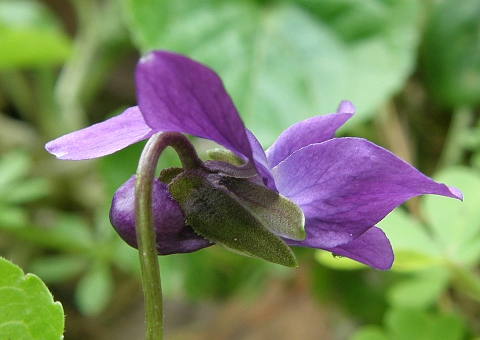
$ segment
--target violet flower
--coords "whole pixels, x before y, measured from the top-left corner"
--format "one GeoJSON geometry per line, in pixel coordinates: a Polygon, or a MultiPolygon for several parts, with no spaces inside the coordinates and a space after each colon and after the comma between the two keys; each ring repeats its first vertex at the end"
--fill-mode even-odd
{"type": "MultiPolygon", "coordinates": [[[[393,262],[393,252],[387,236],[375,225],[396,207],[412,197],[424,194],[433,194],[462,199],[462,195],[459,190],[434,181],[388,151],[366,140],[358,138],[335,138],[334,134],[354,113],[354,106],[348,100],[341,103],[336,113],[311,118],[295,124],[283,132],[270,148],[264,152],[258,141],[244,126],[219,77],[209,68],[185,57],[169,52],[155,51],[147,54],[138,63],[135,74],[138,105],[127,109],[120,115],[103,122],[66,135],[47,143],[46,149],[60,159],[79,160],[101,157],[110,154],[162,131],[180,132],[211,140],[226,148],[245,161],[253,165],[261,183],[271,190],[279,193],[294,202],[304,212],[306,239],[300,240],[282,239],[289,245],[323,249],[355,260],[377,269],[389,269],[393,262]]],[[[154,210],[159,254],[194,251],[210,245],[209,241],[198,235],[183,221],[181,209],[171,196],[166,185],[158,181],[154,189],[154,210]]],[[[121,236],[132,246],[136,245],[133,217],[133,177],[118,190],[114,198],[115,212],[110,214],[112,222],[121,236]]]]}

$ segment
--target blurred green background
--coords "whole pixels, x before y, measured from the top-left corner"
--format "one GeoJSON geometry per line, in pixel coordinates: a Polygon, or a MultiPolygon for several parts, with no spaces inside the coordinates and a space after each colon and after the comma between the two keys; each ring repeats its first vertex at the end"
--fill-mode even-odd
{"type": "MultiPolygon", "coordinates": [[[[98,161],[58,161],[43,149],[45,142],[118,113],[135,104],[134,67],[140,55],[155,48],[180,52],[217,70],[247,126],[267,148],[284,128],[307,117],[334,112],[341,100],[351,100],[358,111],[338,134],[363,137],[387,148],[437,180],[462,189],[465,199],[463,203],[440,197],[412,199],[379,223],[392,241],[397,258],[391,271],[380,272],[318,250],[295,249],[300,266],[293,270],[243,257],[214,246],[194,253],[159,258],[165,297],[166,339],[351,339],[355,340],[412,339],[480,339],[480,43],[480,1],[474,0],[133,0],[0,0],[0,255],[42,278],[66,313],[65,339],[141,339],[143,335],[143,311],[137,252],[119,240],[108,220],[109,203],[115,190],[134,173],[142,145],[135,145],[98,161]]],[[[178,165],[174,152],[163,154],[160,166],[178,165]]],[[[200,153],[209,147],[201,140],[194,141],[200,153]]]]}

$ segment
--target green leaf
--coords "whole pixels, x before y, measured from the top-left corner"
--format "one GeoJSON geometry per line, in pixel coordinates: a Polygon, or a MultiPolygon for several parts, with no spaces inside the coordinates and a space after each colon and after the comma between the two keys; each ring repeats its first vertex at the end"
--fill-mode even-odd
{"type": "Polygon", "coordinates": [[[463,268],[459,266],[451,266],[450,268],[452,275],[452,287],[466,296],[470,298],[475,301],[480,302],[480,277],[476,271],[471,270],[463,268]]]}
{"type": "Polygon", "coordinates": [[[408,308],[394,308],[386,313],[384,322],[385,326],[384,331],[377,326],[370,326],[362,327],[352,338],[352,340],[402,340],[406,339],[411,340],[460,340],[464,338],[466,332],[465,325],[459,317],[453,314],[428,313],[420,309],[408,308]]]}
{"type": "Polygon", "coordinates": [[[0,69],[22,68],[29,67],[37,67],[47,65],[55,65],[60,63],[66,59],[70,53],[71,46],[69,38],[60,28],[51,14],[37,1],[20,0],[0,1],[0,69]]]}
{"type": "MultiPolygon", "coordinates": [[[[20,225],[14,224],[0,225],[1,228],[8,231],[14,235],[23,239],[51,249],[63,250],[69,252],[79,251],[82,252],[86,250],[89,252],[93,245],[92,234],[87,223],[83,219],[76,215],[64,214],[60,214],[56,219],[51,226],[46,227],[42,226],[31,226],[25,216],[25,224],[20,225]]],[[[18,217],[22,216],[18,210],[17,212],[18,217]]],[[[11,216],[7,215],[8,218],[12,218],[16,215],[11,216]]],[[[0,216],[3,217],[0,210],[0,216]]]]}
{"type": "Polygon", "coordinates": [[[13,183],[4,190],[0,191],[0,202],[7,204],[19,204],[31,202],[44,197],[48,194],[50,186],[49,182],[44,178],[29,178],[13,183]]]}
{"type": "Polygon", "coordinates": [[[217,243],[234,252],[290,267],[296,267],[296,260],[294,254],[284,241],[263,226],[261,222],[239,203],[235,196],[222,187],[221,176],[213,175],[206,177],[205,173],[198,173],[191,171],[179,175],[169,186],[170,195],[180,204],[187,223],[199,234],[211,241],[217,243]]]}
{"type": "Polygon", "coordinates": [[[48,195],[49,183],[45,178],[25,178],[29,173],[32,163],[29,155],[25,152],[21,150],[16,150],[2,156],[0,159],[0,205],[4,205],[8,209],[14,205],[30,202],[48,195]]]}
{"type": "MultiPolygon", "coordinates": [[[[416,270],[430,266],[442,262],[442,255],[438,246],[428,234],[424,226],[419,221],[415,220],[402,209],[397,208],[388,215],[377,225],[385,232],[391,243],[395,254],[395,260],[391,270],[403,271],[416,270]]],[[[452,202],[452,200],[447,201],[452,202]]]]}
{"type": "Polygon", "coordinates": [[[29,223],[29,219],[28,212],[24,209],[18,207],[0,206],[0,229],[5,230],[13,231],[17,230],[21,230],[23,228],[29,223]]]}
{"type": "Polygon", "coordinates": [[[452,262],[459,263],[469,266],[475,265],[480,259],[480,246],[478,238],[480,234],[480,209],[478,209],[478,202],[480,202],[480,177],[477,173],[470,169],[462,167],[455,167],[444,170],[435,177],[435,180],[454,186],[460,189],[465,197],[463,202],[442,197],[430,195],[425,197],[424,206],[425,218],[432,228],[434,232],[436,241],[442,250],[442,254],[452,262]]]}
{"type": "Polygon", "coordinates": [[[368,268],[368,267],[358,262],[348,258],[344,257],[336,256],[329,252],[321,250],[317,250],[315,253],[315,259],[321,264],[333,269],[340,270],[355,270],[368,268]]]}
{"type": "Polygon", "coordinates": [[[411,278],[395,283],[388,292],[387,298],[392,306],[401,307],[408,307],[422,309],[426,309],[437,302],[439,296],[448,286],[450,278],[448,270],[441,266],[434,266],[418,272],[411,278]]]}
{"type": "Polygon", "coordinates": [[[52,255],[54,256],[43,257],[33,260],[29,267],[30,270],[43,279],[46,283],[51,284],[64,282],[78,275],[85,270],[88,264],[88,259],[84,257],[68,255],[52,255]]]}
{"type": "Polygon", "coordinates": [[[351,337],[351,340],[390,340],[390,338],[386,336],[382,329],[380,327],[376,326],[366,326],[364,327],[363,327],[358,331],[351,337]]]}
{"type": "Polygon", "coordinates": [[[390,339],[429,340],[458,340],[462,339],[465,332],[464,326],[461,320],[456,315],[440,314],[428,314],[422,310],[407,308],[395,308],[386,314],[386,318],[385,322],[390,334],[390,339]]]}
{"type": "Polygon", "coordinates": [[[437,101],[450,106],[475,105],[480,102],[480,38],[480,2],[476,0],[445,0],[439,4],[432,14],[426,29],[421,56],[422,66],[425,82],[430,93],[437,101]]]}
{"type": "Polygon", "coordinates": [[[63,339],[64,322],[64,318],[62,305],[58,302],[54,302],[51,294],[43,282],[36,276],[32,274],[24,274],[20,268],[3,258],[0,258],[0,333],[4,339],[63,339]]]}
{"type": "Polygon", "coordinates": [[[92,316],[97,315],[105,309],[111,298],[113,291],[113,287],[114,287],[112,275],[108,266],[109,265],[97,263],[95,265],[91,266],[89,270],[82,278],[77,285],[75,293],[75,300],[81,312],[87,315],[92,316]]]}
{"type": "Polygon", "coordinates": [[[295,122],[316,115],[333,112],[343,98],[351,100],[357,106],[357,113],[352,120],[357,121],[369,118],[376,108],[387,100],[394,92],[399,90],[410,73],[414,64],[418,33],[417,28],[418,2],[414,0],[326,1],[317,2],[299,1],[302,5],[283,2],[231,1],[189,1],[124,0],[124,8],[134,41],[143,52],[154,49],[167,49],[185,54],[208,65],[220,74],[240,113],[246,124],[265,146],[271,144],[280,132],[295,122]]]}
{"type": "Polygon", "coordinates": [[[0,158],[0,190],[3,191],[12,183],[22,178],[28,174],[31,164],[29,156],[23,151],[17,150],[18,151],[11,152],[5,155],[0,158]]]}

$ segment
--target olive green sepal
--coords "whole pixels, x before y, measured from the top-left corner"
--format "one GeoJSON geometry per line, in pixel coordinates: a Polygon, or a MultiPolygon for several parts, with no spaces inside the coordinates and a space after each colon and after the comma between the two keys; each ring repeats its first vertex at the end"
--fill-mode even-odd
{"type": "Polygon", "coordinates": [[[306,233],[304,228],[305,222],[303,211],[294,203],[290,200],[274,191],[271,190],[264,186],[255,184],[245,180],[234,178],[225,178],[222,182],[228,191],[235,195],[239,202],[253,215],[262,222],[263,226],[279,236],[294,240],[300,241],[305,239],[306,233]]]}
{"type": "Polygon", "coordinates": [[[216,174],[208,174],[202,171],[188,171],[177,176],[169,185],[170,194],[179,204],[184,214],[187,224],[191,226],[195,232],[209,240],[221,245],[234,252],[290,267],[297,267],[295,255],[283,240],[265,227],[259,219],[240,203],[238,199],[222,184],[225,178],[216,174]]]}
{"type": "Polygon", "coordinates": [[[224,148],[214,148],[206,151],[207,155],[213,160],[225,162],[231,164],[235,166],[242,166],[245,162],[231,151],[224,148]]]}

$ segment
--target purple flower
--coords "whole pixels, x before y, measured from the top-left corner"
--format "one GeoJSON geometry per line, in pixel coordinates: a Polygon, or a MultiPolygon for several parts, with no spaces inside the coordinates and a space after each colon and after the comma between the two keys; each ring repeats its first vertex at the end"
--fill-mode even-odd
{"type": "MultiPolygon", "coordinates": [[[[433,181],[388,151],[368,141],[358,138],[335,138],[334,134],[354,113],[353,105],[346,101],[341,103],[336,113],[311,118],[295,124],[283,132],[270,148],[264,152],[258,141],[244,126],[219,77],[210,69],[183,56],[163,51],[148,52],[139,62],[135,73],[138,105],[125,110],[121,115],[61,137],[48,143],[45,148],[60,159],[75,160],[95,158],[110,154],[162,131],[181,132],[212,140],[228,149],[244,160],[253,164],[264,185],[290,199],[301,208],[305,216],[306,237],[302,242],[283,238],[288,245],[317,248],[350,258],[378,269],[389,269],[393,262],[393,251],[385,234],[375,225],[397,206],[412,197],[424,194],[434,194],[463,199],[458,189],[433,181]]],[[[165,185],[157,182],[155,191],[154,210],[159,222],[167,216],[169,223],[156,226],[158,250],[160,254],[194,251],[209,245],[208,241],[197,235],[180,218],[180,209],[171,198],[165,185]]],[[[131,179],[116,194],[113,202],[120,210],[111,216],[112,222],[124,239],[132,246],[136,244],[132,218],[131,194],[124,194],[134,187],[131,179]]]]}

